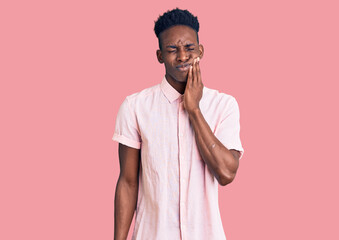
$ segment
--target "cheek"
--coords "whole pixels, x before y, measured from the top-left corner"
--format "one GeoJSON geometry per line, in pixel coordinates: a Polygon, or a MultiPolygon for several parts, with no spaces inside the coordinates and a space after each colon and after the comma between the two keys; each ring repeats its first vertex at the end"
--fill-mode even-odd
{"type": "Polygon", "coordinates": [[[199,49],[198,49],[194,51],[192,55],[193,55],[194,58],[198,57],[200,54],[200,53],[199,49]]]}
{"type": "Polygon", "coordinates": [[[170,70],[169,71],[173,68],[173,65],[170,63],[172,62],[165,62],[165,66],[166,70],[170,70]]]}
{"type": "Polygon", "coordinates": [[[166,67],[171,67],[175,66],[175,58],[172,58],[174,59],[168,57],[168,59],[167,57],[165,61],[164,62],[166,67]]]}

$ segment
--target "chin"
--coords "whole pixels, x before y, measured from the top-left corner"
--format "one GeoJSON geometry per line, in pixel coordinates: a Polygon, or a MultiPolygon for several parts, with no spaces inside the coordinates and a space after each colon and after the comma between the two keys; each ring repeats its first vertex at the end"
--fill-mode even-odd
{"type": "Polygon", "coordinates": [[[184,74],[171,74],[165,73],[171,77],[172,81],[174,80],[175,82],[182,83],[186,83],[187,81],[187,79],[188,73],[184,74]]]}
{"type": "Polygon", "coordinates": [[[179,76],[174,79],[178,82],[184,83],[187,82],[187,74],[184,76],[179,76]]]}
{"type": "Polygon", "coordinates": [[[186,83],[187,81],[187,79],[176,79],[176,81],[182,83],[186,83]]]}
{"type": "Polygon", "coordinates": [[[186,78],[185,80],[180,80],[176,79],[176,82],[181,83],[186,83],[187,82],[186,78]]]}

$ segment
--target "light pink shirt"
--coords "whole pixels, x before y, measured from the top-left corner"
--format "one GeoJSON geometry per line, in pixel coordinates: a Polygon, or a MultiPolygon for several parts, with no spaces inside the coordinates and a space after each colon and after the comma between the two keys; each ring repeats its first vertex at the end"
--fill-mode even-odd
{"type": "MultiPolygon", "coordinates": [[[[187,112],[183,109],[183,96],[172,87],[164,77],[162,83],[126,97],[118,112],[113,140],[133,148],[141,149],[141,163],[139,179],[139,188],[134,229],[132,239],[137,240],[187,240],[222,240],[226,239],[221,220],[218,203],[218,182],[201,157],[195,141],[194,132],[189,120],[187,112]]],[[[202,114],[217,138],[229,149],[235,149],[241,152],[241,158],[244,151],[240,139],[239,110],[237,102],[232,96],[204,87],[200,107],[202,114]]]]}

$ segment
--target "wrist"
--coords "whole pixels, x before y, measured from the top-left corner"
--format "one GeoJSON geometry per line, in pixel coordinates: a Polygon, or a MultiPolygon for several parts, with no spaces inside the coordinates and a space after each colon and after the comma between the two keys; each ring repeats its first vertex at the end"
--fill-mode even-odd
{"type": "Polygon", "coordinates": [[[197,116],[201,114],[200,108],[199,107],[195,107],[197,108],[194,108],[190,110],[187,111],[190,118],[194,118],[199,117],[197,116]]]}

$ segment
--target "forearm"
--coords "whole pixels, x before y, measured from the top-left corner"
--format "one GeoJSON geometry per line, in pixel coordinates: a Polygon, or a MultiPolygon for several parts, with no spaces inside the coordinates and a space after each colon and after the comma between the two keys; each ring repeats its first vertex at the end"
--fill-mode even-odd
{"type": "Polygon", "coordinates": [[[189,113],[190,121],[194,129],[196,142],[200,153],[203,159],[212,172],[215,176],[219,183],[224,186],[229,183],[234,179],[238,166],[238,162],[233,155],[216,137],[211,130],[208,124],[201,113],[200,109],[196,109],[189,113]]]}
{"type": "Polygon", "coordinates": [[[138,194],[138,185],[136,184],[133,185],[128,183],[122,179],[119,178],[117,183],[115,195],[114,210],[115,214],[114,215],[114,240],[126,240],[136,207],[138,194]]]}

